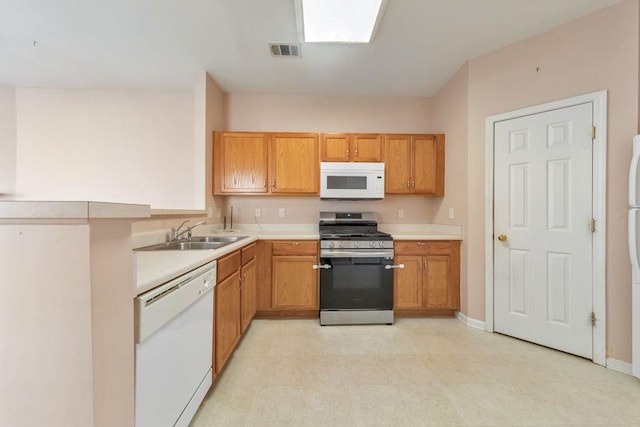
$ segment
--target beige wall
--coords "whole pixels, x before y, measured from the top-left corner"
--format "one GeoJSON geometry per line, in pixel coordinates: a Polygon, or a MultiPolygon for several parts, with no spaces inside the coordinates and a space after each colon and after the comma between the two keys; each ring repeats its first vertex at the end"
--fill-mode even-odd
{"type": "Polygon", "coordinates": [[[93,385],[91,281],[89,246],[89,224],[79,225],[0,225],[0,360],[2,364],[0,387],[0,425],[17,427],[48,426],[84,427],[93,425],[93,385]]]}
{"type": "Polygon", "coordinates": [[[372,211],[378,213],[380,223],[399,223],[412,224],[433,223],[438,204],[438,200],[417,196],[386,196],[384,200],[378,201],[322,201],[317,196],[312,197],[228,196],[226,214],[229,222],[230,207],[234,208],[234,223],[267,224],[318,223],[319,211],[372,211]],[[258,218],[254,218],[255,208],[260,208],[262,215],[258,218]],[[278,217],[279,208],[285,208],[285,217],[278,217]],[[404,218],[398,218],[398,209],[404,209],[404,218]]]}
{"type": "Polygon", "coordinates": [[[213,132],[226,130],[226,123],[227,119],[225,106],[226,100],[226,95],[208,73],[205,73],[206,83],[206,128],[205,132],[206,160],[207,167],[206,172],[206,191],[205,198],[207,207],[213,208],[213,218],[208,220],[208,223],[217,223],[221,222],[221,218],[217,218],[217,209],[225,210],[226,202],[225,198],[220,196],[213,196],[213,132]]]}
{"type": "MultiPolygon", "coordinates": [[[[101,200],[119,202],[151,204],[153,208],[170,209],[192,209],[194,202],[194,175],[188,172],[194,169],[194,138],[193,95],[189,92],[168,92],[145,90],[90,90],[17,88],[16,93],[17,139],[16,187],[19,198],[33,200],[101,200]]],[[[199,181],[205,179],[203,169],[199,181]]]]}
{"type": "MultiPolygon", "coordinates": [[[[248,131],[350,132],[424,133],[434,131],[431,116],[431,99],[422,97],[324,96],[312,95],[247,94],[228,94],[226,106],[227,130],[248,131]]],[[[395,223],[431,223],[442,202],[440,198],[389,196],[382,201],[352,202],[321,201],[316,197],[261,197],[235,196],[228,198],[225,213],[229,215],[229,207],[234,206],[234,221],[240,222],[279,223],[315,223],[318,219],[318,212],[324,210],[371,210],[379,213],[382,222],[395,223]],[[277,212],[280,207],[285,207],[285,218],[280,218],[277,212]],[[398,218],[397,208],[405,209],[405,218],[398,218]],[[254,218],[254,208],[261,208],[261,218],[254,218]]]]}
{"type": "MultiPolygon", "coordinates": [[[[638,129],[638,103],[639,13],[637,0],[627,0],[621,3],[542,34],[474,59],[468,63],[468,131],[467,174],[468,212],[475,213],[468,216],[465,226],[465,245],[470,256],[466,257],[468,281],[466,314],[471,318],[484,319],[484,225],[485,195],[484,181],[485,119],[489,116],[525,107],[604,89],[608,90],[607,235],[606,267],[607,293],[607,355],[627,362],[631,361],[631,281],[627,250],[626,198],[628,165],[631,153],[631,139],[638,129]]],[[[436,96],[436,107],[452,101],[436,96]]],[[[464,90],[464,82],[458,82],[458,90],[464,90]]],[[[455,97],[454,93],[446,94],[442,92],[444,97],[455,97]]]]}
{"type": "Polygon", "coordinates": [[[112,222],[96,221],[90,227],[91,315],[93,370],[93,427],[134,426],[135,374],[134,332],[134,302],[135,292],[131,277],[135,277],[134,264],[131,254],[131,225],[127,222],[112,222]]]}
{"type": "Polygon", "coordinates": [[[0,86],[0,199],[5,193],[6,197],[14,193],[15,189],[16,167],[16,113],[15,88],[0,86]]]}
{"type": "MultiPolygon", "coordinates": [[[[468,88],[469,70],[466,63],[432,99],[434,129],[446,134],[446,166],[445,196],[432,222],[440,224],[459,224],[466,225],[468,221],[467,200],[468,176],[467,172],[469,160],[467,156],[468,150],[468,88]],[[451,207],[455,208],[454,219],[449,218],[449,211],[451,207]]],[[[464,240],[464,229],[463,232],[463,243],[461,247],[461,310],[464,314],[469,312],[467,267],[468,263],[468,246],[464,240]]]]}
{"type": "Polygon", "coordinates": [[[431,124],[431,102],[429,98],[419,97],[345,96],[297,95],[263,94],[227,94],[227,130],[238,131],[288,131],[311,132],[428,132],[432,131],[431,124]]]}
{"type": "Polygon", "coordinates": [[[204,215],[155,215],[150,219],[137,222],[132,225],[132,233],[154,232],[160,230],[168,230],[173,227],[188,219],[193,223],[204,220],[209,224],[221,223],[222,219],[217,217],[217,209],[225,211],[226,201],[224,197],[212,196],[212,135],[214,130],[224,130],[226,118],[225,113],[225,95],[208,73],[202,71],[196,74],[194,82],[194,119],[195,157],[194,178],[196,185],[194,192],[194,205],[199,209],[212,208],[213,218],[208,218],[204,215]]]}

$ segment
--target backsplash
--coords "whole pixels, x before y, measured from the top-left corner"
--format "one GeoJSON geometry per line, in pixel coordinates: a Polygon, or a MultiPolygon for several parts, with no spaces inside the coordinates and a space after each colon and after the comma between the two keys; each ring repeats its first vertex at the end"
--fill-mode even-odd
{"type": "Polygon", "coordinates": [[[428,224],[432,223],[442,203],[442,198],[431,198],[419,196],[386,196],[384,200],[374,201],[327,201],[321,200],[317,197],[288,197],[246,196],[229,196],[227,200],[223,215],[227,215],[227,222],[230,222],[230,208],[233,207],[233,223],[248,223],[265,224],[318,223],[318,213],[322,211],[370,211],[378,213],[378,222],[384,223],[428,224]],[[260,217],[255,217],[256,209],[260,209],[260,217]],[[284,209],[284,216],[280,216],[280,209],[284,209]]]}

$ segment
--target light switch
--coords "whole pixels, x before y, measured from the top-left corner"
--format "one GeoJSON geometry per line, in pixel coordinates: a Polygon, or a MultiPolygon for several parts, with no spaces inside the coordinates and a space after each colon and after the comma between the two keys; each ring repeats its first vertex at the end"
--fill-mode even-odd
{"type": "Polygon", "coordinates": [[[278,213],[280,218],[281,217],[285,217],[285,208],[279,208],[278,213]]]}
{"type": "Polygon", "coordinates": [[[254,216],[256,217],[260,217],[261,215],[261,209],[259,208],[255,208],[254,216]]]}
{"type": "Polygon", "coordinates": [[[451,207],[450,209],[449,207],[448,215],[449,219],[454,219],[455,215],[455,209],[451,207]]]}
{"type": "Polygon", "coordinates": [[[209,219],[213,218],[213,207],[209,206],[207,209],[207,216],[209,219]]]}
{"type": "Polygon", "coordinates": [[[397,214],[398,214],[398,218],[404,218],[404,209],[398,209],[397,214]]]}

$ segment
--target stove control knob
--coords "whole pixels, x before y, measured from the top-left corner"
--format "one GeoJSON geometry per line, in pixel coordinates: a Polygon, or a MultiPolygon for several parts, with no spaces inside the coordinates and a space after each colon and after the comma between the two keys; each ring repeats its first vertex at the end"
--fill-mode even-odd
{"type": "Polygon", "coordinates": [[[329,248],[333,248],[334,246],[334,242],[329,242],[329,248]]]}
{"type": "Polygon", "coordinates": [[[354,247],[357,247],[355,248],[359,247],[360,243],[357,241],[354,242],[354,247]]]}
{"type": "Polygon", "coordinates": [[[340,240],[337,244],[339,248],[342,248],[343,246],[343,242],[341,241],[340,240]]]}
{"type": "Polygon", "coordinates": [[[375,246],[375,242],[371,241],[370,243],[369,241],[369,246],[373,248],[375,246]]]}
{"type": "Polygon", "coordinates": [[[384,242],[380,241],[378,244],[379,247],[383,247],[384,246],[384,242]]]}

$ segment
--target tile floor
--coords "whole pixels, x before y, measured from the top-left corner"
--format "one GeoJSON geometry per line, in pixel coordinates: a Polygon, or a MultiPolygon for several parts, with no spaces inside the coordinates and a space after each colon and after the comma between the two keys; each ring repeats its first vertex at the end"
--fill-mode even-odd
{"type": "Polygon", "coordinates": [[[586,360],[503,336],[472,329],[452,318],[416,319],[399,318],[394,326],[318,326],[318,320],[254,320],[223,373],[217,380],[192,422],[191,427],[226,426],[422,426],[640,426],[640,380],[596,365],[586,360]]]}

